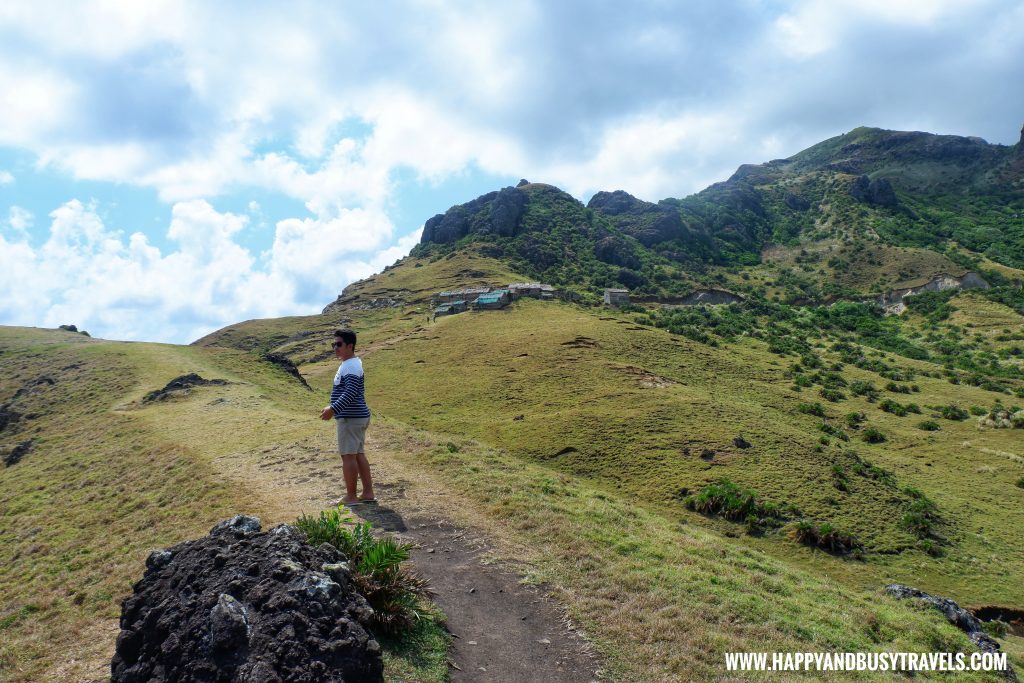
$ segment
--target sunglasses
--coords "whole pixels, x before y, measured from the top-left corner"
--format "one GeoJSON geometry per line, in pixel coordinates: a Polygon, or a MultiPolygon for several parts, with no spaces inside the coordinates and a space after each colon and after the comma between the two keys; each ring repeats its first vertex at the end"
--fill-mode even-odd
{"type": "Polygon", "coordinates": [[[347,344],[345,342],[337,341],[336,341],[331,344],[332,349],[336,349],[347,344]]]}

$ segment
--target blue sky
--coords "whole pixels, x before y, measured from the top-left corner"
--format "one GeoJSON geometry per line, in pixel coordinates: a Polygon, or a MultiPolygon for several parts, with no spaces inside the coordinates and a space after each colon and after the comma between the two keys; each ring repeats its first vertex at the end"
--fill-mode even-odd
{"type": "Polygon", "coordinates": [[[859,125],[980,136],[994,143],[1014,144],[1024,121],[1024,3],[994,0],[828,0],[664,3],[302,2],[34,2],[0,3],[0,324],[46,326],[73,323],[97,336],[184,343],[241,319],[317,312],[353,280],[370,275],[409,252],[425,220],[457,203],[526,178],[558,185],[585,202],[595,191],[622,189],[649,200],[690,194],[726,177],[739,165],[782,157],[859,125]]]}

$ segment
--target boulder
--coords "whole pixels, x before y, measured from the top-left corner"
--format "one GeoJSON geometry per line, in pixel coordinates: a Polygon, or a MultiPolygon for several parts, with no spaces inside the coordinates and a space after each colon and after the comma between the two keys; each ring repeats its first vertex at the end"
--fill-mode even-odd
{"type": "Polygon", "coordinates": [[[145,574],[122,605],[121,630],[110,667],[114,683],[192,680],[217,681],[383,681],[381,647],[366,630],[373,610],[355,589],[344,556],[330,545],[310,546],[301,531],[284,524],[262,533],[257,517],[237,516],[215,526],[207,537],[153,552],[146,560],[145,574]]]}
{"type": "MultiPolygon", "coordinates": [[[[885,592],[897,599],[917,599],[931,606],[941,612],[949,622],[967,634],[971,640],[981,651],[992,653],[1001,650],[998,642],[984,632],[981,622],[969,611],[961,607],[951,599],[934,596],[917,589],[901,584],[892,584],[885,587],[885,592]]],[[[1016,681],[1017,677],[1011,667],[1002,672],[1008,680],[1016,681]]]]}

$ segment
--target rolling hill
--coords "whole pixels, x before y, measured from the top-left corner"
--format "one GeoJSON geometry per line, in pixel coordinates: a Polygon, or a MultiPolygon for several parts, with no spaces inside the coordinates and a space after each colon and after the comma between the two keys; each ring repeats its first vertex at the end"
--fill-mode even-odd
{"type": "MultiPolygon", "coordinates": [[[[230,512],[246,511],[280,522],[324,506],[339,478],[329,436],[315,418],[337,365],[327,343],[339,325],[358,330],[374,421],[370,445],[377,478],[495,541],[494,558],[551,592],[590,638],[613,680],[719,679],[729,651],[972,651],[973,645],[937,613],[885,596],[882,587],[896,581],[1013,618],[1024,608],[1024,451],[1017,419],[1024,399],[1024,278],[1020,149],[967,138],[858,129],[784,160],[742,167],[728,180],[691,197],[647,203],[620,192],[598,193],[587,206],[551,185],[525,182],[470,201],[426,222],[422,245],[383,272],[349,286],[318,315],[239,322],[184,347],[104,341],[60,330],[1,329],[5,426],[0,435],[7,446],[31,442],[21,460],[0,471],[0,592],[15,597],[0,613],[0,673],[12,680],[94,678],[113,647],[117,606],[149,550],[201,532],[230,512]],[[431,320],[431,295],[442,290],[540,279],[577,294],[578,301],[520,299],[502,310],[474,311],[431,320]],[[968,271],[978,274],[988,287],[920,292],[902,299],[904,313],[884,316],[877,297],[968,271]],[[190,388],[163,401],[144,400],[176,377],[192,372],[228,383],[190,388]],[[686,295],[707,287],[731,291],[737,300],[721,306],[678,305],[686,295]],[[640,304],[613,310],[597,304],[600,291],[613,285],[629,287],[640,304]]],[[[1011,632],[999,641],[1017,667],[1024,665],[1024,638],[1011,632]]],[[[978,680],[973,673],[943,679],[978,680]]]]}

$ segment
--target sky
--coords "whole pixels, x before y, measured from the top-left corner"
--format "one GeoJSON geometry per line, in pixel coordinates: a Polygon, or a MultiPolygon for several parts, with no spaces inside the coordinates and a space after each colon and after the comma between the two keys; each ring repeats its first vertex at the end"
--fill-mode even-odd
{"type": "Polygon", "coordinates": [[[178,2],[6,0],[0,4],[0,325],[51,327],[69,323],[103,338],[186,343],[238,320],[317,313],[353,281],[371,275],[409,253],[430,216],[523,178],[558,185],[585,203],[597,191],[622,189],[648,201],[689,195],[729,176],[738,165],[784,157],[858,126],[978,136],[997,144],[1017,143],[1024,114],[1024,0],[597,1],[511,2],[178,2]]]}

